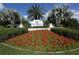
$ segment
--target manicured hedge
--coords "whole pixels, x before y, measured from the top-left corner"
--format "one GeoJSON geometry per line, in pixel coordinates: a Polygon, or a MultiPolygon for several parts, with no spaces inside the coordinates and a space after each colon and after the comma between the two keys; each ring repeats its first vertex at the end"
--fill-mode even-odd
{"type": "Polygon", "coordinates": [[[55,33],[68,37],[68,38],[79,39],[79,30],[72,29],[66,28],[52,28],[51,31],[53,31],[55,33]]]}
{"type": "Polygon", "coordinates": [[[14,37],[18,35],[22,34],[26,32],[28,32],[28,30],[23,28],[1,28],[0,31],[0,42],[1,42],[8,39],[12,37],[14,37]]]}

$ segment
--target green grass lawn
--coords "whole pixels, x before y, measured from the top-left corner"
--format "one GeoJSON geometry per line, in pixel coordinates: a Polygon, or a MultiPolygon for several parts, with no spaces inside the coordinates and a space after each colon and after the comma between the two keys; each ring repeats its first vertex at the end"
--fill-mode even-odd
{"type": "MultiPolygon", "coordinates": [[[[0,55],[43,55],[41,54],[46,55],[46,54],[49,55],[53,54],[52,55],[54,54],[50,53],[41,53],[43,52],[37,53],[33,51],[27,51],[29,50],[24,51],[12,48],[4,46],[5,45],[0,44],[0,55]]],[[[77,51],[63,53],[58,53],[54,55],[78,55],[79,54],[79,50],[75,50],[77,51]]]]}
{"type": "Polygon", "coordinates": [[[27,55],[32,54],[36,54],[34,52],[24,51],[20,51],[22,50],[14,49],[9,47],[3,46],[5,45],[0,44],[0,55],[22,55],[29,54],[27,55]]]}

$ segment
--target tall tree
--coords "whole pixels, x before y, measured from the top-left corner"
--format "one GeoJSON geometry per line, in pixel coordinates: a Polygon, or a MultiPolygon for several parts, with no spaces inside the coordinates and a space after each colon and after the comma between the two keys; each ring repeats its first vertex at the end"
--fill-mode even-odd
{"type": "Polygon", "coordinates": [[[56,25],[56,19],[54,11],[56,10],[53,9],[49,14],[48,18],[47,19],[48,21],[54,25],[56,25]]]}
{"type": "Polygon", "coordinates": [[[63,6],[52,9],[51,13],[49,13],[48,19],[50,22],[50,19],[52,23],[56,25],[54,26],[59,26],[61,22],[61,21],[65,20],[66,21],[71,18],[71,16],[74,14],[70,11],[69,10],[69,6],[67,5],[63,5],[63,6]]]}
{"type": "Polygon", "coordinates": [[[4,27],[8,24],[8,22],[4,16],[4,14],[1,10],[0,15],[0,25],[4,27]]]}
{"type": "Polygon", "coordinates": [[[62,20],[67,21],[69,20],[67,19],[70,19],[72,17],[73,13],[69,10],[69,6],[67,5],[63,5],[62,12],[62,18],[63,16],[62,20]]]}
{"type": "Polygon", "coordinates": [[[39,7],[41,6],[36,4],[34,5],[27,11],[28,15],[28,17],[30,20],[34,20],[35,18],[35,20],[40,19],[38,20],[43,19],[43,15],[44,15],[43,11],[44,10],[39,7]]]}
{"type": "Polygon", "coordinates": [[[9,22],[11,26],[12,29],[16,21],[20,21],[20,17],[19,13],[15,10],[11,9],[7,9],[3,11],[3,16],[4,14],[5,21],[9,21],[9,22]]]}

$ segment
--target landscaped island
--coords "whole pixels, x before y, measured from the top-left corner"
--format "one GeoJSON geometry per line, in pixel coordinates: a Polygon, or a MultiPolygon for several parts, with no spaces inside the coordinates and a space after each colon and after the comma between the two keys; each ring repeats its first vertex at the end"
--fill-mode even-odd
{"type": "Polygon", "coordinates": [[[79,48],[78,44],[79,46],[79,42],[74,39],[65,37],[57,34],[51,31],[45,30],[38,30],[36,31],[31,31],[22,35],[12,38],[4,42],[6,43],[13,46],[20,47],[23,49],[28,49],[29,51],[29,49],[33,51],[47,52],[51,52],[62,51],[71,50],[72,49],[79,48]]]}
{"type": "MultiPolygon", "coordinates": [[[[0,16],[0,54],[79,54],[79,23],[78,19],[74,18],[73,19],[74,13],[70,8],[69,10],[69,6],[65,4],[59,4],[61,5],[50,10],[51,11],[47,14],[46,15],[46,11],[41,8],[39,4],[34,4],[31,8],[27,9],[27,16],[28,14],[27,18],[22,17],[18,11],[14,9],[17,9],[18,8],[13,9],[7,8],[6,8],[2,10],[1,9],[0,16]]],[[[28,6],[28,4],[25,5],[28,6]]],[[[22,14],[24,14],[23,12],[22,14]]]]}

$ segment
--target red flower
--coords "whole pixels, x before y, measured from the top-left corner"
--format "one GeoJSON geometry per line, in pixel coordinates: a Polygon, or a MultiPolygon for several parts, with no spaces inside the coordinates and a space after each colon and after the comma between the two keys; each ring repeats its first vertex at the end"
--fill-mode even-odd
{"type": "MultiPolygon", "coordinates": [[[[37,45],[39,48],[42,44],[43,47],[48,47],[48,50],[52,49],[48,46],[53,45],[50,47],[56,48],[58,46],[61,48],[63,48],[63,46],[68,46],[73,43],[75,43],[73,39],[70,39],[63,36],[61,36],[50,31],[46,30],[40,30],[36,31],[31,31],[22,35],[16,36],[18,37],[11,38],[7,41],[5,41],[11,44],[15,44],[17,46],[28,46],[35,47],[35,49],[37,45]]],[[[41,51],[41,48],[40,49],[41,51]]]]}

